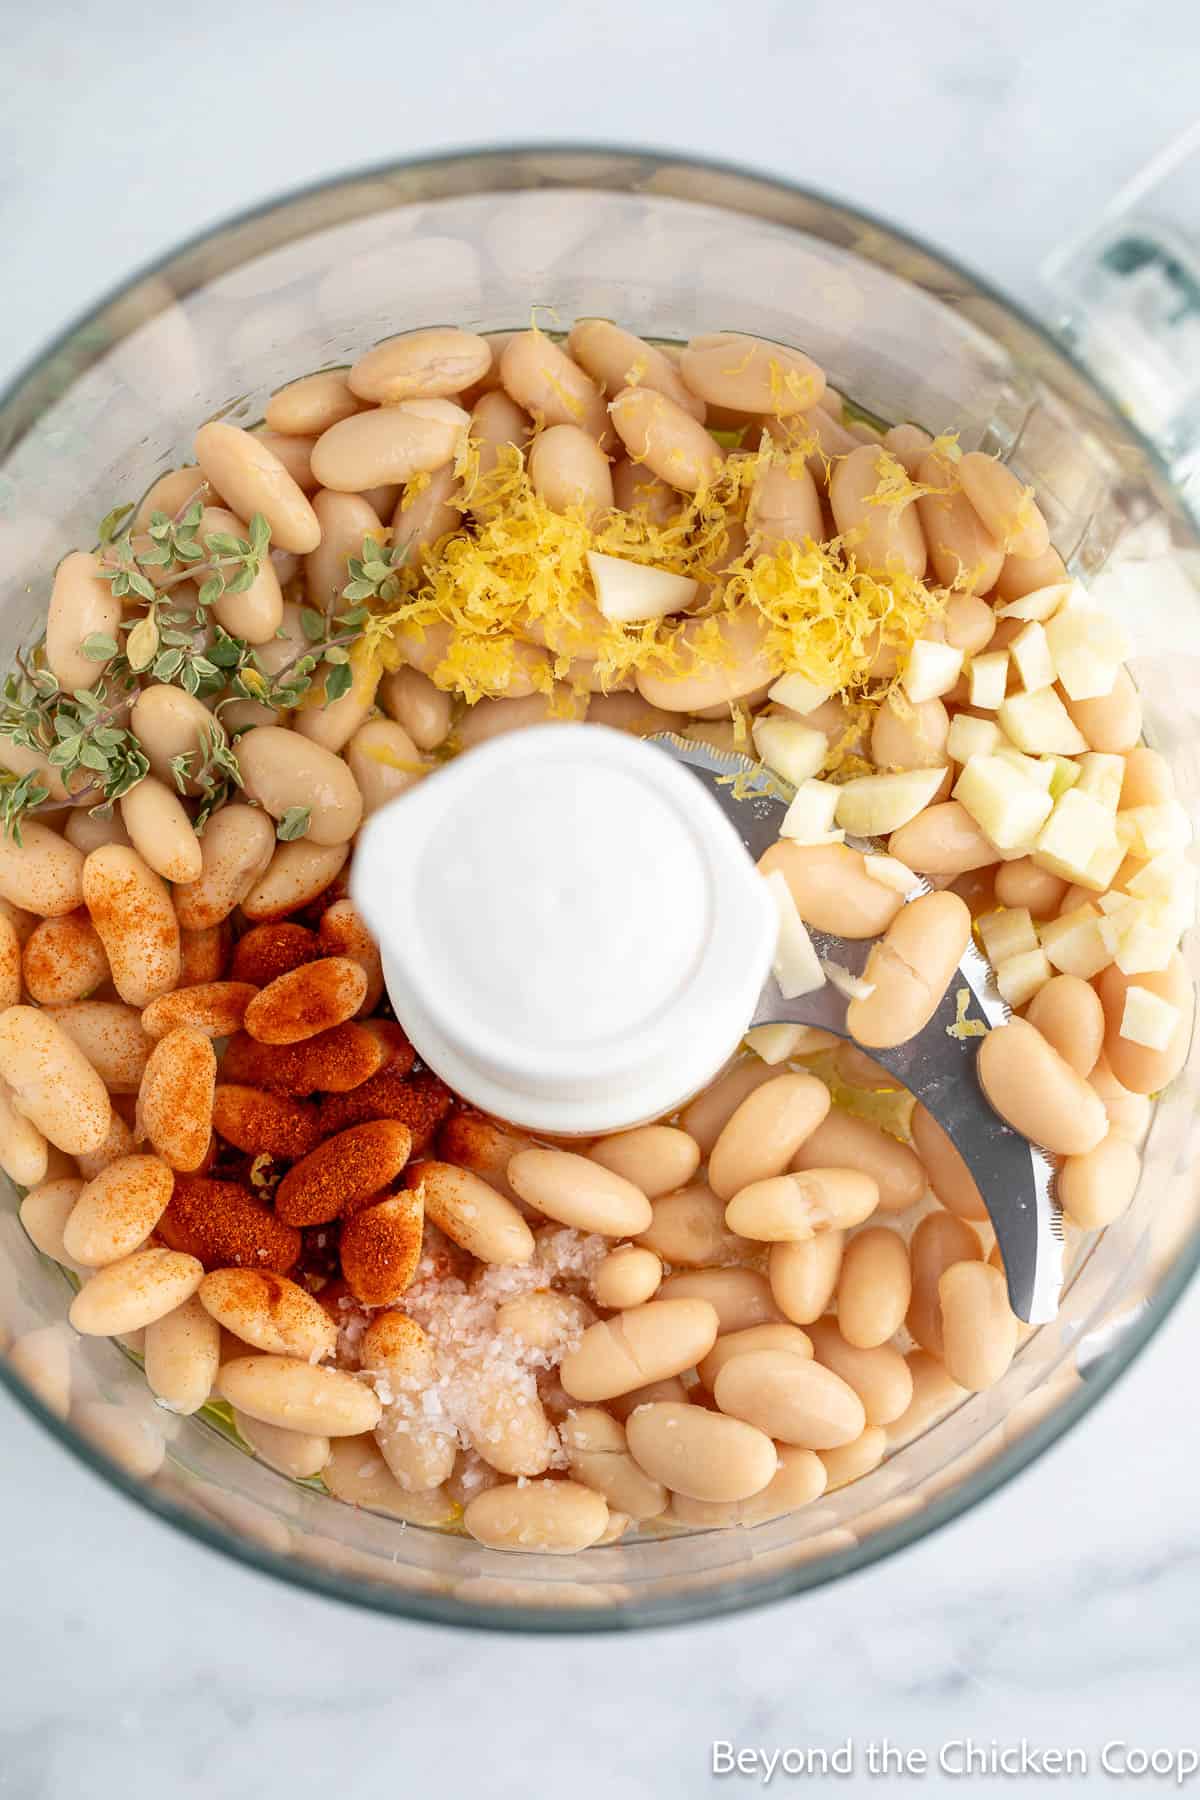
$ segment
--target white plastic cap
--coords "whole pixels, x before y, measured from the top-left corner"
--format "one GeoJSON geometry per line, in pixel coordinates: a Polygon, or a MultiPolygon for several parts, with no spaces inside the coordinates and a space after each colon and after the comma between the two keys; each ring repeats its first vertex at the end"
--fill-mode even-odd
{"type": "Polygon", "coordinates": [[[381,946],[386,984],[396,1013],[421,1057],[464,1099],[508,1121],[555,1134],[608,1132],[660,1116],[685,1101],[720,1070],[746,1029],[773,955],[777,919],[768,889],[714,799],[689,771],[652,746],[602,726],[547,725],[505,735],[466,753],[373,816],[362,831],[353,864],[351,893],[381,946]]]}

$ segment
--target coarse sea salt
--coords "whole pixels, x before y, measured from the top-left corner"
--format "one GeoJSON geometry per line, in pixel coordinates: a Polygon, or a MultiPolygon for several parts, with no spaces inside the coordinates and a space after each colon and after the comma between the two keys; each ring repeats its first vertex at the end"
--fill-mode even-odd
{"type": "MultiPolygon", "coordinates": [[[[407,1432],[415,1427],[454,1439],[469,1456],[504,1437],[503,1411],[540,1402],[552,1414],[563,1414],[571,1405],[555,1374],[564,1355],[577,1344],[583,1327],[577,1326],[550,1347],[530,1345],[517,1334],[497,1328],[497,1309],[509,1300],[547,1289],[582,1291],[611,1246],[603,1237],[567,1228],[546,1228],[538,1233],[533,1259],[519,1266],[485,1265],[464,1278],[471,1265],[430,1225],[416,1276],[402,1300],[402,1311],[426,1332],[434,1360],[434,1379],[417,1394],[396,1392],[382,1372],[373,1381],[390,1427],[407,1432]]],[[[346,1315],[339,1341],[339,1358],[355,1366],[369,1315],[356,1308],[346,1315]]],[[[548,1426],[548,1468],[565,1468],[568,1459],[552,1422],[548,1426]]],[[[462,1475],[463,1488],[482,1485],[484,1475],[465,1466],[462,1475]]]]}

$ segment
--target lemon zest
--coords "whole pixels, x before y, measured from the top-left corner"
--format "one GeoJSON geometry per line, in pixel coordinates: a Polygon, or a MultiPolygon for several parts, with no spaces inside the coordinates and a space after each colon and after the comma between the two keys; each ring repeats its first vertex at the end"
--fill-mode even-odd
{"type": "Polygon", "coordinates": [[[428,550],[421,565],[401,569],[402,601],[368,616],[362,637],[385,668],[400,667],[418,644],[427,647],[418,662],[438,685],[471,702],[531,688],[553,697],[558,683],[607,690],[639,675],[681,680],[706,668],[732,666],[727,627],[744,611],[756,612],[766,627],[765,653],[781,671],[794,672],[843,696],[851,710],[841,742],[831,746],[831,766],[842,767],[882,686],[871,670],[881,647],[891,647],[901,663],[911,643],[939,617],[950,594],[899,569],[874,575],[858,568],[846,540],[784,542],[763,553],[745,543],[747,508],[759,473],[779,458],[797,465],[817,444],[809,426],[785,433],[783,445],[762,438],[759,449],[728,454],[718,472],[664,524],[616,508],[593,520],[582,507],[556,513],[533,491],[520,449],[502,446],[490,471],[481,470],[478,442],[468,439],[455,465],[463,486],[459,507],[472,515],[428,550]],[[600,614],[586,559],[593,550],[697,580],[701,594],[688,616],[622,624],[600,614]]]}

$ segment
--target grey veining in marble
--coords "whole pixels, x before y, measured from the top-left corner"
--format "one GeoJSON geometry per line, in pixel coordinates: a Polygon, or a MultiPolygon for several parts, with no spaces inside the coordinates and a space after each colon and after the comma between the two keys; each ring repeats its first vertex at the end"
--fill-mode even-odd
{"type": "MultiPolygon", "coordinates": [[[[1200,1481],[1191,1394],[1200,1346],[1200,1296],[1194,1293],[1086,1427],[989,1503],[898,1560],[803,1600],[711,1626],[628,1639],[512,1642],[397,1624],[306,1597],[248,1574],[149,1521],[60,1454],[24,1416],[2,1401],[4,1578],[0,1583],[0,1796],[17,1800],[275,1800],[295,1794],[377,1800],[577,1794],[587,1800],[753,1791],[752,1779],[709,1775],[711,1740],[771,1748],[881,1739],[932,1750],[952,1737],[1089,1748],[1117,1736],[1148,1747],[1186,1743],[1200,1671],[1200,1481]]],[[[1040,259],[1194,112],[1200,32],[1193,0],[1088,7],[940,0],[904,10],[865,0],[635,5],[632,0],[418,9],[375,0],[324,12],[268,0],[226,6],[47,0],[4,19],[16,52],[0,58],[0,223],[7,256],[0,312],[0,375],[130,268],[197,228],[292,182],[422,148],[527,136],[663,142],[777,170],[893,216],[1029,297],[1040,259]]],[[[773,1791],[1036,1793],[1038,1785],[994,1777],[868,1783],[862,1773],[847,1781],[775,1780],[773,1791]]],[[[1112,1785],[1096,1771],[1065,1791],[1103,1793],[1112,1785]]],[[[1135,1794],[1167,1784],[1125,1782],[1111,1791],[1135,1794]]]]}

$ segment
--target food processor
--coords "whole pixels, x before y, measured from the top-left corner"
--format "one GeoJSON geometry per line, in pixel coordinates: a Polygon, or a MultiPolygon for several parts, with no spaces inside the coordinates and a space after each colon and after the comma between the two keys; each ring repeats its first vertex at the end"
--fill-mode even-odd
{"type": "MultiPolygon", "coordinates": [[[[41,630],[52,569],[69,545],[93,543],[97,519],[186,458],[197,418],[254,424],[273,389],[302,372],[348,363],[381,336],[444,321],[485,332],[526,326],[532,298],[543,326],[603,313],[660,342],[727,328],[803,346],[856,408],[877,419],[959,431],[962,446],[999,456],[1036,489],[1057,549],[1129,632],[1148,742],[1171,762],[1180,799],[1194,816],[1200,800],[1200,255],[1177,225],[1196,179],[1190,138],[1121,196],[1093,234],[1064,250],[1049,268],[1045,326],[938,253],[866,214],[777,179],[648,150],[526,146],[425,158],[343,178],[273,203],[209,232],[126,284],[52,345],[0,396],[0,538],[6,659],[41,630]]],[[[1007,1375],[892,1454],[871,1474],[791,1515],[753,1529],[637,1535],[569,1558],[504,1555],[457,1535],[347,1505],[252,1458],[217,1408],[183,1419],[155,1405],[134,1355],[116,1341],[77,1338],[67,1327],[68,1276],[32,1247],[17,1218],[15,1189],[0,1214],[0,1327],[8,1337],[44,1330],[72,1365],[73,1411],[62,1419],[2,1357],[0,1380],[72,1452],[152,1513],[265,1573],[384,1612],[476,1627],[558,1631],[650,1626],[711,1616],[815,1587],[904,1547],[991,1493],[1083,1417],[1152,1335],[1193,1273],[1200,1251],[1200,1193],[1195,1152],[1200,1055],[1194,1042],[1188,1064],[1154,1110],[1137,1198],[1117,1222],[1072,1246],[1059,1316],[1028,1333],[1007,1375]]],[[[1193,976],[1199,960],[1195,930],[1183,946],[1193,976]]]]}

